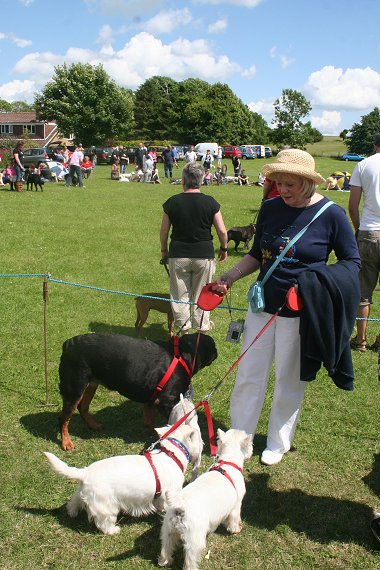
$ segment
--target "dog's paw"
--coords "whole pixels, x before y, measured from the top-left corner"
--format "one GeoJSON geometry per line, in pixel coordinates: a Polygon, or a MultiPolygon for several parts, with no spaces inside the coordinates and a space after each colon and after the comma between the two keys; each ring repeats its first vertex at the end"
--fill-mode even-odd
{"type": "Polygon", "coordinates": [[[64,451],[70,451],[74,449],[74,444],[70,438],[63,438],[62,441],[61,446],[64,451]]]}
{"type": "Polygon", "coordinates": [[[242,528],[242,523],[240,522],[236,524],[231,524],[227,526],[227,532],[231,534],[237,534],[241,532],[242,528]]]}
{"type": "Polygon", "coordinates": [[[115,526],[108,528],[105,530],[103,530],[103,533],[110,536],[119,534],[121,532],[121,528],[115,525],[115,526]]]}
{"type": "Polygon", "coordinates": [[[172,562],[173,562],[172,558],[168,558],[160,555],[158,558],[158,565],[161,567],[167,567],[171,566],[172,562]]]}

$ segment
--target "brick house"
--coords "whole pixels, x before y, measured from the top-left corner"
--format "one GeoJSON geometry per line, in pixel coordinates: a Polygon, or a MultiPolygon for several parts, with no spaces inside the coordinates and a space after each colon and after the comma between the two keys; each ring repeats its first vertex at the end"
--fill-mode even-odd
{"type": "Polygon", "coordinates": [[[57,125],[54,121],[50,121],[36,120],[36,112],[22,112],[18,113],[4,112],[0,114],[0,138],[20,139],[22,135],[28,132],[30,138],[36,146],[46,146],[59,136],[57,125]]]}

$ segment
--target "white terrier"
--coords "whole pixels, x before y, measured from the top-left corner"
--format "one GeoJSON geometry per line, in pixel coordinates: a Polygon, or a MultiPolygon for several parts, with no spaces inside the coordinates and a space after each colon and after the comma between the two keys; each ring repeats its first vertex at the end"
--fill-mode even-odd
{"type": "MultiPolygon", "coordinates": [[[[197,440],[198,454],[194,461],[191,480],[189,481],[194,481],[198,475],[204,444],[198,422],[198,416],[196,410],[183,422],[195,430],[194,441],[197,440]]],[[[173,408],[170,414],[168,422],[170,425],[174,425],[181,418],[189,412],[194,409],[194,404],[191,399],[191,395],[188,391],[184,397],[181,393],[180,400],[173,408]]]]}
{"type": "Polygon", "coordinates": [[[243,431],[234,429],[224,432],[218,429],[218,463],[209,470],[176,494],[171,491],[167,492],[168,509],[165,515],[161,532],[162,549],[158,560],[159,566],[166,566],[172,564],[174,548],[178,542],[182,541],[185,553],[184,570],[198,570],[201,555],[206,546],[207,534],[216,530],[219,525],[223,524],[229,533],[239,533],[241,529],[241,504],[246,491],[242,470],[244,461],[252,456],[252,435],[248,435],[243,431]]]}
{"type": "MultiPolygon", "coordinates": [[[[115,456],[98,461],[82,469],[69,466],[51,453],[44,452],[53,470],[61,475],[81,482],[67,505],[68,514],[72,517],[76,517],[80,509],[86,509],[89,521],[93,520],[98,529],[105,534],[112,535],[120,532],[120,528],[116,524],[117,517],[120,512],[127,513],[136,517],[162,511],[166,508],[166,490],[178,491],[182,488],[188,463],[198,458],[198,438],[194,429],[182,423],[169,438],[162,440],[161,448],[138,455],[115,456]]],[[[160,437],[169,430],[167,426],[155,429],[160,437]]]]}

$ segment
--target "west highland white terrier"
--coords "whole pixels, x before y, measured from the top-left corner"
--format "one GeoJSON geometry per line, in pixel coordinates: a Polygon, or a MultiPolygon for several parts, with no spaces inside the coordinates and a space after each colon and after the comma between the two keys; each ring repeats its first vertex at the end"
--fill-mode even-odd
{"type": "Polygon", "coordinates": [[[216,530],[219,525],[223,524],[229,533],[239,533],[241,529],[241,504],[246,491],[242,470],[244,461],[252,456],[252,435],[247,435],[244,431],[233,429],[224,432],[218,429],[218,463],[187,486],[182,491],[175,493],[168,491],[167,496],[168,509],[165,515],[161,531],[162,548],[158,561],[160,566],[170,566],[173,560],[173,552],[178,542],[182,542],[185,553],[184,570],[198,570],[201,555],[206,546],[207,534],[216,530]]]}
{"type": "MultiPolygon", "coordinates": [[[[120,532],[120,527],[116,525],[117,516],[121,512],[137,517],[165,510],[167,506],[166,501],[166,493],[169,489],[175,492],[182,488],[188,463],[197,459],[199,454],[199,446],[198,435],[194,429],[182,423],[169,437],[162,441],[160,448],[141,455],[128,455],[111,457],[95,462],[84,468],[70,467],[50,452],[44,452],[53,470],[57,473],[80,482],[75,493],[67,505],[68,514],[74,518],[82,508],[87,511],[89,521],[93,520],[98,529],[109,536],[120,532]]],[[[166,426],[155,430],[160,437],[169,430],[166,426]]]]}
{"type": "MultiPolygon", "coordinates": [[[[195,459],[193,466],[191,481],[194,481],[198,475],[204,444],[198,422],[198,413],[195,411],[183,422],[191,427],[195,430],[194,440],[197,440],[198,450],[198,455],[195,459]]],[[[186,396],[180,395],[180,400],[173,408],[170,414],[168,422],[172,426],[185,415],[189,412],[194,409],[194,402],[190,399],[191,395],[191,391],[184,395],[186,396]]]]}

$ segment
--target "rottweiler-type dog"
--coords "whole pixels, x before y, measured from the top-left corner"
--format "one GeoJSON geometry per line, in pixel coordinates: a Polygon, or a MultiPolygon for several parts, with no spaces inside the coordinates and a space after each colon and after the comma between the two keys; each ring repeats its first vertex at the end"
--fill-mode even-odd
{"type": "MultiPolygon", "coordinates": [[[[154,341],[113,334],[85,334],[68,339],[63,345],[59,369],[59,388],[64,403],[59,418],[62,449],[67,450],[73,449],[74,445],[70,437],[68,428],[71,417],[77,408],[88,427],[98,431],[102,426],[89,415],[89,407],[99,384],[132,400],[144,404],[144,422],[153,432],[154,412],[155,406],[167,420],[172,409],[180,399],[180,395],[187,391],[190,381],[188,371],[178,362],[168,382],[160,393],[154,398],[156,388],[171,364],[174,354],[174,341],[154,341]]],[[[208,335],[200,334],[198,343],[198,333],[181,336],[179,340],[179,351],[189,370],[193,370],[193,374],[212,363],[217,358],[217,351],[214,340],[208,335]]]]}
{"type": "Polygon", "coordinates": [[[244,248],[247,249],[250,241],[256,232],[256,225],[252,223],[248,226],[234,227],[228,230],[227,235],[228,241],[234,241],[235,245],[234,250],[237,252],[238,245],[242,242],[244,242],[244,248]]]}

